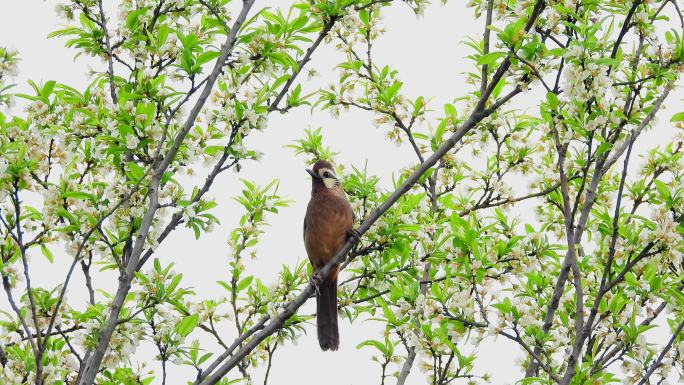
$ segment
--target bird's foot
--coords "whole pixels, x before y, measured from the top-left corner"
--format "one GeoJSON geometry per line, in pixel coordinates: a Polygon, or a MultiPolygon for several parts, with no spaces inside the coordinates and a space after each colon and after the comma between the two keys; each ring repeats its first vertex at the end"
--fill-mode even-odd
{"type": "Polygon", "coordinates": [[[360,242],[361,238],[361,234],[358,230],[353,228],[348,231],[347,234],[348,237],[356,240],[356,242],[360,242]]]}
{"type": "Polygon", "coordinates": [[[316,295],[319,296],[320,294],[320,290],[319,290],[321,283],[322,285],[322,280],[314,273],[310,278],[309,280],[312,285],[313,285],[316,295]]]}

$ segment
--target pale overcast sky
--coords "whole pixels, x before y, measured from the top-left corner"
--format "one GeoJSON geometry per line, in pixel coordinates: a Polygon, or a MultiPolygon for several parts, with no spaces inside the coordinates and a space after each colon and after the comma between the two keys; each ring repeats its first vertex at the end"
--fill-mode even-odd
{"type": "MultiPolygon", "coordinates": [[[[157,255],[164,261],[174,261],[178,272],[183,272],[185,285],[194,287],[199,296],[215,298],[223,294],[215,281],[227,279],[227,251],[225,243],[229,231],[236,225],[239,215],[236,203],[229,198],[240,192],[239,178],[246,178],[264,184],[275,178],[280,180],[280,195],[294,202],[277,216],[272,216],[259,248],[259,259],[248,266],[250,272],[270,283],[282,264],[292,264],[305,257],[301,234],[301,225],[310,190],[310,181],[302,160],[284,146],[303,136],[303,127],[322,127],[326,143],[339,153],[338,160],[362,168],[367,160],[369,172],[382,177],[383,186],[391,185],[392,173],[409,164],[415,164],[414,156],[408,147],[399,148],[385,141],[385,130],[373,128],[371,115],[359,112],[344,113],[337,121],[326,112],[311,113],[304,108],[284,116],[271,115],[267,132],[250,137],[249,145],[266,153],[260,163],[248,162],[240,174],[228,173],[217,180],[212,194],[221,205],[215,210],[222,224],[196,242],[191,231],[181,228],[158,249],[157,255]]],[[[475,20],[463,1],[453,1],[445,6],[435,4],[428,7],[423,18],[417,18],[405,4],[398,4],[384,10],[387,33],[374,45],[376,63],[390,64],[400,72],[406,95],[412,97],[420,95],[433,99],[435,109],[441,110],[441,105],[465,94],[463,71],[471,70],[469,61],[463,58],[470,52],[462,43],[467,34],[480,34],[483,22],[475,20]]],[[[22,60],[19,66],[20,74],[16,80],[20,88],[27,91],[26,80],[42,81],[54,80],[82,89],[89,83],[86,73],[89,65],[100,66],[100,62],[84,57],[74,58],[75,51],[63,47],[63,39],[46,39],[47,34],[59,28],[61,21],[55,16],[54,1],[25,0],[2,2],[3,21],[0,25],[0,46],[17,49],[22,60]]],[[[297,383],[303,385],[358,385],[379,383],[379,365],[370,361],[371,349],[356,350],[355,346],[366,338],[379,338],[382,330],[372,321],[358,322],[350,326],[345,320],[341,326],[341,350],[335,353],[323,353],[319,350],[312,324],[307,329],[310,335],[301,339],[297,345],[279,348],[269,382],[274,385],[297,383]]],[[[478,349],[482,356],[477,371],[491,373],[495,384],[513,383],[518,373],[515,363],[523,354],[505,339],[483,343],[478,349]]],[[[328,84],[327,75],[342,56],[329,47],[321,47],[310,64],[322,73],[309,87],[328,84]]],[[[33,260],[42,267],[33,269],[35,282],[45,287],[61,282],[66,267],[58,262],[47,266],[38,255],[33,260]]],[[[253,9],[268,5],[285,7],[293,1],[259,0],[253,9]]],[[[187,372],[172,371],[169,384],[185,384],[187,372]]],[[[410,385],[425,383],[423,374],[416,367],[409,380],[410,385]]],[[[520,96],[521,108],[534,103],[534,95],[520,96]]],[[[667,136],[649,135],[649,147],[667,136]]],[[[682,98],[678,92],[667,104],[676,106],[682,98]]],[[[116,283],[114,277],[104,275],[113,291],[116,283]]],[[[305,313],[313,312],[313,300],[301,310],[305,313]]],[[[665,123],[676,109],[670,109],[660,120],[665,123]]],[[[79,276],[71,288],[83,287],[79,276]]],[[[260,372],[254,382],[262,382],[260,372]]],[[[0,308],[7,306],[3,297],[0,308]]],[[[204,180],[200,175],[194,182],[204,180]]]]}

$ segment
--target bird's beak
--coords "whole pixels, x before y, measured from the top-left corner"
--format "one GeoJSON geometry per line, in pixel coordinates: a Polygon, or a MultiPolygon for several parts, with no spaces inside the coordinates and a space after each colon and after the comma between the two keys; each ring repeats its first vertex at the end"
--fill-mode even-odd
{"type": "Polygon", "coordinates": [[[306,171],[310,174],[312,178],[316,179],[320,179],[318,175],[312,170],[310,169],[306,169],[306,171]]]}

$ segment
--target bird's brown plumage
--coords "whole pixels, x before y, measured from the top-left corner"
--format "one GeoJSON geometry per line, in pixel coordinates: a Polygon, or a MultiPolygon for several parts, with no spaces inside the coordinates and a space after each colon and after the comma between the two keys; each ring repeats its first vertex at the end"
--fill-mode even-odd
{"type": "MultiPolygon", "coordinates": [[[[309,172],[312,176],[312,186],[311,197],[304,220],[304,242],[308,257],[313,266],[314,270],[318,270],[331,260],[344,244],[353,224],[353,212],[343,190],[334,174],[333,167],[328,161],[319,160],[309,172]]],[[[322,350],[337,350],[339,346],[339,337],[337,317],[337,275],[340,267],[335,267],[321,284],[317,292],[317,324],[319,344],[322,350]]]]}

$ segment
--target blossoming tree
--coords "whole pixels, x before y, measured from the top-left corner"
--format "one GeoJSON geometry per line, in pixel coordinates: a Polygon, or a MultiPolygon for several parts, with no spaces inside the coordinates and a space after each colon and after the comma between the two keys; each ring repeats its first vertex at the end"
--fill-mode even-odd
{"type": "MultiPolygon", "coordinates": [[[[399,72],[374,53],[373,43],[381,32],[383,8],[408,5],[420,15],[426,0],[299,0],[288,9],[260,9],[256,0],[123,0],[116,19],[108,16],[102,0],[75,0],[57,7],[70,26],[54,32],[80,53],[103,59],[88,88],[78,89],[51,81],[33,85],[33,94],[13,94],[8,85],[17,67],[17,54],[0,47],[0,270],[7,307],[1,308],[0,382],[8,384],[166,384],[169,365],[185,366],[194,374],[182,381],[196,385],[251,383],[255,368],[263,368],[266,384],[276,348],[295,340],[311,326],[298,310],[315,292],[306,263],[285,267],[268,283],[246,273],[246,255],[259,257],[258,246],[267,218],[288,202],[277,194],[277,182],[263,187],[247,181],[237,200],[245,211],[228,237],[231,260],[221,298],[201,297],[186,287],[170,260],[155,255],[156,248],[183,224],[200,237],[219,221],[211,210],[223,202],[208,200],[207,193],[224,172],[260,158],[259,148],[248,148],[244,141],[254,130],[264,130],[270,113],[285,113],[304,105],[338,115],[352,109],[368,111],[391,140],[415,153],[415,166],[399,170],[393,190],[380,189],[377,176],[349,166],[342,182],[356,211],[361,239],[350,238],[335,259],[344,268],[340,284],[340,315],[351,322],[381,321],[386,329],[383,339],[370,336],[358,348],[375,350],[380,383],[405,383],[414,366],[424,370],[431,384],[488,383],[489,377],[472,347],[487,339],[501,339],[518,347],[524,356],[519,380],[525,384],[663,384],[684,374],[683,146],[682,112],[654,125],[682,70],[684,19],[676,0],[472,0],[467,5],[484,28],[468,40],[469,87],[455,91],[453,104],[431,106],[429,95],[406,95],[399,72]],[[338,48],[341,73],[329,88],[303,91],[299,78],[322,43],[338,48]],[[60,284],[50,288],[32,278],[30,256],[42,255],[49,260],[66,260],[67,270],[60,284]],[[633,156],[647,130],[677,133],[662,146],[648,150],[636,174],[633,156]],[[209,174],[200,186],[185,186],[178,177],[201,160],[209,174]],[[152,362],[136,349],[143,340],[156,348],[152,362]],[[86,289],[87,303],[70,302],[68,293],[86,289]],[[94,278],[94,268],[113,271],[108,283],[94,278]],[[18,97],[28,106],[22,114],[7,108],[18,97]],[[522,98],[535,108],[523,113],[516,107],[522,98]],[[76,274],[83,275],[84,289],[72,285],[76,274]],[[108,296],[97,290],[113,283],[116,289],[108,296]],[[140,370],[143,360],[155,371],[140,370]]],[[[306,161],[336,156],[314,129],[289,147],[306,161]]]]}

